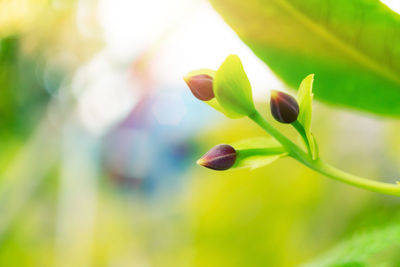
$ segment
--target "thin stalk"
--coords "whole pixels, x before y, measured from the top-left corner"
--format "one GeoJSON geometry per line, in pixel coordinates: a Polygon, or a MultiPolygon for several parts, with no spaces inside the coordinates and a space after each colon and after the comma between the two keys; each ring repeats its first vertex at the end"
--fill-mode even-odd
{"type": "Polygon", "coordinates": [[[376,192],[391,195],[400,196],[400,184],[394,184],[376,181],[354,175],[346,172],[334,167],[327,163],[320,160],[312,162],[309,167],[314,170],[331,178],[354,186],[376,192]]]}
{"type": "Polygon", "coordinates": [[[294,143],[272,126],[257,112],[248,117],[251,119],[283,145],[291,157],[313,170],[333,179],[355,186],[361,188],[380,193],[391,195],[400,196],[400,185],[376,181],[361,177],[342,171],[319,159],[314,160],[294,143]]]}
{"type": "Polygon", "coordinates": [[[282,145],[290,155],[296,158],[304,158],[309,157],[305,152],[289,139],[270,124],[262,117],[258,111],[257,111],[248,117],[252,120],[262,128],[269,134],[275,138],[278,142],[282,144],[282,145]]]}
{"type": "Polygon", "coordinates": [[[280,146],[279,147],[273,148],[260,148],[240,149],[236,150],[237,153],[243,157],[255,156],[260,155],[278,155],[286,152],[285,148],[284,148],[280,146]]]}
{"type": "Polygon", "coordinates": [[[295,128],[302,138],[303,141],[306,147],[309,154],[311,155],[311,149],[306,133],[304,128],[302,124],[297,120],[291,124],[295,128]]]}

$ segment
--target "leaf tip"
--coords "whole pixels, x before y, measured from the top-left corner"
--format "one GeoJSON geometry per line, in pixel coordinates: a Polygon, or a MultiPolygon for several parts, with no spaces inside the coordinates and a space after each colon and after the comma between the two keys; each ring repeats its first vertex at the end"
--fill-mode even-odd
{"type": "Polygon", "coordinates": [[[241,61],[238,55],[234,54],[229,54],[225,59],[223,63],[222,64],[222,65],[227,64],[237,64],[242,65],[241,61]]]}
{"type": "Polygon", "coordinates": [[[235,59],[240,60],[239,56],[236,54],[230,54],[227,56],[227,60],[228,58],[232,59],[235,59]]]}
{"type": "Polygon", "coordinates": [[[313,73],[308,75],[303,79],[302,83],[306,82],[307,83],[311,84],[312,85],[314,81],[315,74],[313,73]]]}

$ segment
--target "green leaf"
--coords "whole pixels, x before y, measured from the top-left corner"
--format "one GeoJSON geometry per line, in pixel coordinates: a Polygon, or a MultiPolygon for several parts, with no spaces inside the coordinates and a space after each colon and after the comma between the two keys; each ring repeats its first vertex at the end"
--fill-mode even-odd
{"type": "Polygon", "coordinates": [[[232,118],[247,116],[253,114],[255,111],[252,95],[251,86],[240,60],[237,55],[230,55],[225,60],[216,73],[213,83],[213,88],[216,99],[228,117],[234,117],[232,118]]]}
{"type": "Polygon", "coordinates": [[[298,120],[303,127],[307,140],[306,145],[309,146],[309,150],[311,153],[311,155],[314,160],[318,158],[318,154],[317,147],[315,143],[315,139],[312,134],[311,131],[312,107],[313,93],[312,91],[314,78],[314,74],[309,74],[301,83],[298,92],[297,99],[299,106],[299,113],[298,120]]]}
{"type": "Polygon", "coordinates": [[[298,120],[303,126],[307,133],[311,130],[312,107],[313,94],[312,91],[312,87],[314,79],[314,74],[309,74],[301,83],[298,92],[297,96],[297,100],[299,105],[299,113],[297,121],[298,120]]]}
{"type": "MultiPolygon", "coordinates": [[[[302,265],[302,267],[314,267],[337,266],[382,266],[375,264],[388,263],[394,263],[398,261],[398,253],[400,246],[400,225],[396,224],[381,229],[377,229],[361,234],[356,235],[352,238],[338,245],[317,259],[309,263],[302,265]]],[[[384,265],[387,266],[398,266],[397,264],[395,265],[384,265]]]]}
{"type": "Polygon", "coordinates": [[[307,134],[307,138],[311,138],[309,139],[311,152],[312,157],[314,160],[319,158],[319,148],[315,137],[311,132],[309,137],[307,134]]]}
{"type": "Polygon", "coordinates": [[[275,139],[266,137],[257,137],[255,138],[246,139],[235,143],[231,144],[235,149],[237,153],[235,164],[232,168],[249,168],[254,169],[262,167],[269,164],[278,159],[282,157],[287,155],[287,153],[284,149],[275,139]]]}
{"type": "Polygon", "coordinates": [[[299,0],[210,0],[214,7],[247,45],[289,86],[296,88],[301,79],[310,73],[315,73],[316,77],[314,94],[316,98],[332,103],[384,115],[400,116],[400,16],[391,10],[378,0],[338,0],[334,1],[314,0],[305,1],[299,0]]]}

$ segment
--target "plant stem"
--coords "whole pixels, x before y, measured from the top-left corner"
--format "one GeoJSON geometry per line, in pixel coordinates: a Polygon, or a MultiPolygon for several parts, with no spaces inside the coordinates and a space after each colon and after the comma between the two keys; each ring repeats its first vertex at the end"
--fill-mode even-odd
{"type": "Polygon", "coordinates": [[[400,196],[400,185],[376,181],[356,176],[343,171],[328,164],[319,159],[313,160],[310,155],[306,153],[290,140],[271,125],[256,111],[256,112],[248,117],[251,119],[283,145],[291,157],[310,168],[326,176],[339,181],[361,188],[380,193],[391,195],[400,196]]]}
{"type": "Polygon", "coordinates": [[[284,153],[286,153],[286,150],[281,146],[274,148],[266,148],[268,149],[260,148],[241,149],[238,149],[235,151],[243,157],[246,157],[260,155],[278,155],[284,153]]]}
{"type": "Polygon", "coordinates": [[[262,117],[258,111],[257,111],[248,117],[252,120],[262,128],[269,134],[275,138],[278,142],[282,144],[282,145],[290,155],[296,158],[304,158],[309,157],[307,154],[294,143],[285,136],[270,124],[262,117]]]}
{"type": "Polygon", "coordinates": [[[361,188],[380,193],[392,195],[400,196],[400,184],[394,184],[376,181],[356,176],[343,171],[332,166],[331,165],[320,160],[315,160],[309,167],[312,169],[333,179],[355,186],[361,188]]]}
{"type": "Polygon", "coordinates": [[[313,153],[311,151],[311,150],[309,142],[307,138],[307,136],[304,128],[298,120],[297,120],[291,124],[295,128],[302,138],[303,141],[306,147],[309,154],[313,153]]]}

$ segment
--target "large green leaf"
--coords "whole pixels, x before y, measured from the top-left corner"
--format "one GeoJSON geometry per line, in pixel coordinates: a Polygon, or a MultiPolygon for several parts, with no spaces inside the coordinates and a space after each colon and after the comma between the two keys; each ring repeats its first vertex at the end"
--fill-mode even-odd
{"type": "Polygon", "coordinates": [[[364,110],[383,115],[400,116],[400,16],[392,11],[378,0],[306,0],[210,0],[214,7],[237,33],[242,40],[285,82],[294,89],[308,73],[315,73],[314,93],[316,98],[340,105],[364,110]]]}
{"type": "Polygon", "coordinates": [[[302,265],[302,267],[327,267],[325,266],[339,267],[380,266],[399,266],[400,262],[399,254],[400,242],[400,226],[396,224],[393,225],[356,235],[350,239],[340,244],[327,252],[319,258],[312,261],[312,262],[302,265]]]}

